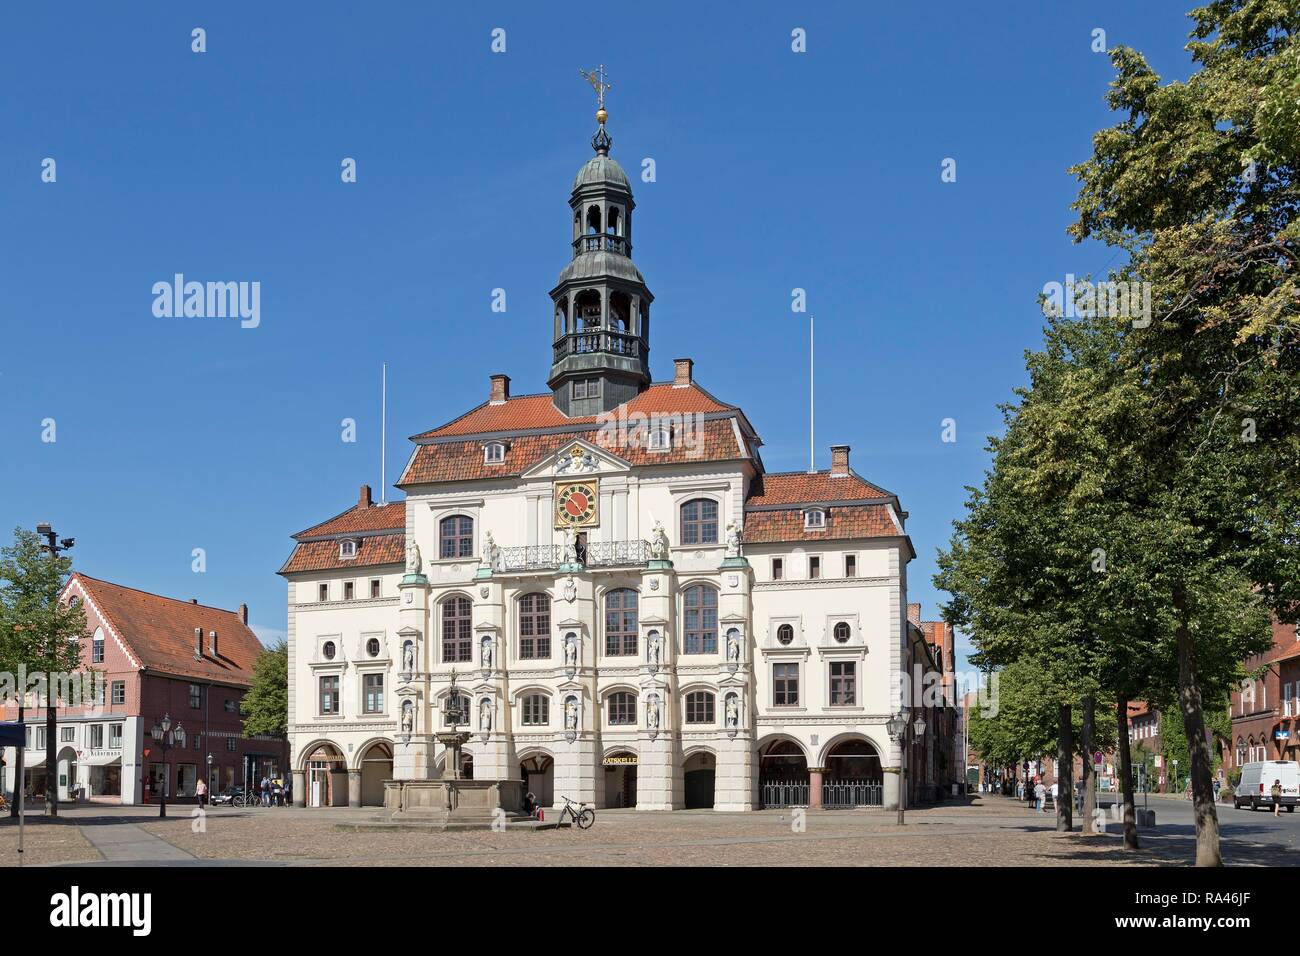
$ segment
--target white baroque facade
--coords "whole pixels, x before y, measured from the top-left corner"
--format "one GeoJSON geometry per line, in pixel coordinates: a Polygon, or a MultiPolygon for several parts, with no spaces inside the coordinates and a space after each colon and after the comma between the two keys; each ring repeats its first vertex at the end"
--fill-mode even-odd
{"type": "Polygon", "coordinates": [[[520,779],[541,805],[556,805],[565,796],[601,807],[749,809],[777,805],[897,805],[900,749],[885,724],[900,705],[899,680],[909,661],[906,566],[914,555],[898,499],[851,470],[848,446],[835,446],[827,472],[765,473],[757,434],[740,408],[715,399],[696,382],[690,360],[676,359],[673,380],[653,383],[648,368],[650,294],[630,257],[632,196],[626,177],[609,155],[601,128],[594,157],[579,173],[572,192],[573,256],[554,291],[555,346],[548,392],[511,397],[508,377],[493,375],[487,402],[416,438],[413,453],[400,481],[404,502],[376,505],[365,486],[357,506],[300,534],[282,573],[289,585],[290,735],[296,799],[319,805],[380,805],[384,779],[424,779],[441,774],[453,673],[466,732],[465,771],[480,779],[520,779]]]}

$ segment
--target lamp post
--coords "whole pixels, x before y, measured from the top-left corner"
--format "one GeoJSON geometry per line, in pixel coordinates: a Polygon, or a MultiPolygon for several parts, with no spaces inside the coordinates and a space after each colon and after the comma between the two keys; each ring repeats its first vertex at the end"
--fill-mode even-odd
{"type": "Polygon", "coordinates": [[[891,716],[886,723],[886,729],[891,739],[899,746],[900,756],[899,779],[899,791],[897,805],[897,823],[900,827],[905,824],[904,805],[906,794],[906,743],[903,739],[905,734],[907,724],[906,709],[891,716]]]}
{"type": "Polygon", "coordinates": [[[167,753],[169,749],[175,746],[183,747],[185,743],[185,732],[182,725],[179,721],[173,726],[170,716],[166,713],[159,723],[155,724],[151,731],[152,738],[162,747],[164,769],[163,782],[160,797],[160,818],[166,818],[166,801],[170,780],[170,772],[167,760],[167,753]]]}
{"type": "MultiPolygon", "coordinates": [[[[46,696],[46,811],[49,816],[58,816],[57,719],[57,697],[51,693],[46,696]]],[[[75,538],[59,538],[49,522],[40,522],[36,527],[36,533],[45,540],[40,549],[51,557],[56,562],[60,553],[72,548],[75,543],[75,538]]],[[[17,777],[20,788],[18,798],[15,802],[17,815],[21,817],[23,811],[24,769],[24,751],[20,747],[17,751],[17,777]]],[[[23,723],[25,695],[20,694],[18,698],[18,723],[23,723]]],[[[50,657],[54,657],[52,648],[47,648],[50,657]]],[[[69,791],[74,781],[68,780],[69,791]]],[[[48,659],[45,668],[50,669],[48,659]]]]}

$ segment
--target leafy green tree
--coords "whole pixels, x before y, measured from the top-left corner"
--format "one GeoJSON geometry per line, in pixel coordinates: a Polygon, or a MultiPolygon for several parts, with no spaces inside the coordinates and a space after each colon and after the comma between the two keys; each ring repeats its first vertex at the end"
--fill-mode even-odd
{"type": "MultiPolygon", "coordinates": [[[[40,535],[17,527],[12,544],[0,551],[0,668],[16,675],[23,671],[37,679],[38,699],[46,709],[46,813],[57,816],[57,727],[58,689],[68,676],[81,672],[80,641],[87,627],[82,605],[61,603],[59,599],[71,571],[71,560],[64,556],[50,556],[43,551],[40,535]]],[[[25,687],[19,687],[19,720],[23,718],[26,700],[25,687]]],[[[14,786],[25,785],[19,777],[14,786]]]]}
{"type": "Polygon", "coordinates": [[[246,736],[283,736],[287,735],[288,719],[287,695],[288,679],[288,651],[286,641],[280,640],[271,648],[262,650],[255,662],[251,687],[242,700],[242,711],[246,736]]]}
{"type": "Polygon", "coordinates": [[[1092,157],[1073,169],[1081,182],[1074,238],[1098,238],[1131,253],[1126,275],[1148,284],[1155,314],[1127,329],[1125,339],[1149,402],[1151,429],[1144,455],[1151,506],[1166,517],[1155,553],[1172,615],[1176,697],[1186,736],[1196,821],[1198,866],[1221,864],[1203,700],[1253,634],[1255,596],[1285,622],[1300,615],[1300,484],[1294,479],[1300,460],[1300,248],[1300,186],[1295,179],[1300,135],[1300,0],[1216,0],[1193,11],[1190,50],[1196,69],[1186,82],[1163,83],[1140,53],[1124,47],[1111,52],[1117,74],[1107,101],[1126,118],[1094,136],[1092,157]],[[1206,622],[1227,619],[1234,609],[1250,611],[1228,634],[1215,634],[1206,622]]]}

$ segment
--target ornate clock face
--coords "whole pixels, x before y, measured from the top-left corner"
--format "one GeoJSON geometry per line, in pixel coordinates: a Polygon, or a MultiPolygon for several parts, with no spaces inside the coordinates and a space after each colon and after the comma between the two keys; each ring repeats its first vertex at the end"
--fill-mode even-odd
{"type": "Polygon", "coordinates": [[[557,529],[571,525],[588,526],[597,524],[598,510],[597,483],[593,481],[583,481],[556,485],[555,522],[557,529]]]}

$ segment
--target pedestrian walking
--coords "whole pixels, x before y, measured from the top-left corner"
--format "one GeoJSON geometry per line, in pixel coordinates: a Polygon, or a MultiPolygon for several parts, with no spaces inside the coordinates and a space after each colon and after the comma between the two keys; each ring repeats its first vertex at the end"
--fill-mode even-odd
{"type": "Polygon", "coordinates": [[[1056,809],[1058,805],[1059,791],[1059,782],[1054,781],[1050,788],[1051,798],[1053,809],[1056,809]]]}
{"type": "Polygon", "coordinates": [[[264,776],[261,780],[260,784],[261,798],[261,806],[266,807],[271,806],[271,783],[268,776],[264,776]]]}
{"type": "Polygon", "coordinates": [[[1275,817],[1279,816],[1282,800],[1283,789],[1280,779],[1275,779],[1271,788],[1271,795],[1273,803],[1273,809],[1275,817]]]}
{"type": "Polygon", "coordinates": [[[195,793],[200,807],[206,807],[207,803],[208,789],[206,782],[201,778],[196,782],[195,789],[195,793]]]}
{"type": "Polygon", "coordinates": [[[1044,812],[1044,806],[1047,792],[1047,788],[1040,780],[1036,785],[1034,789],[1036,812],[1040,813],[1044,812]]]}

